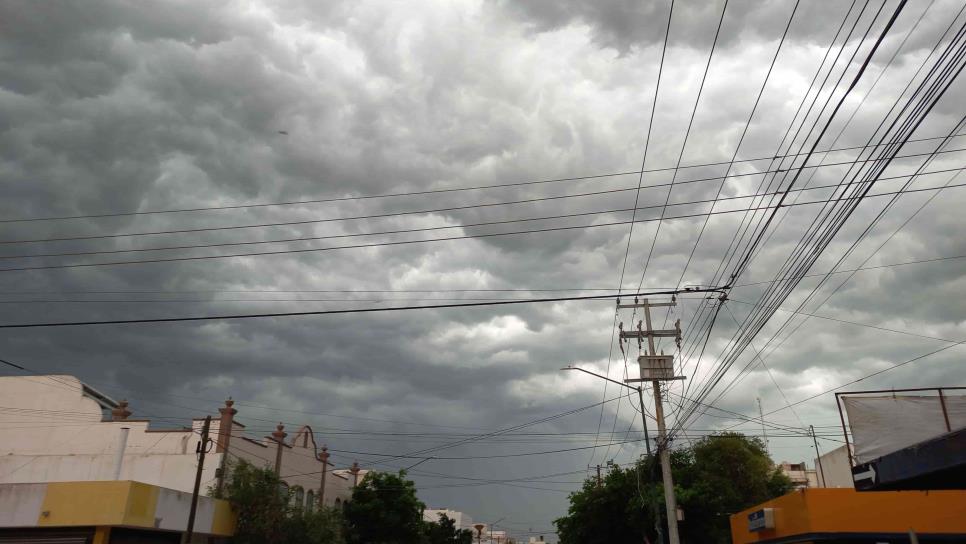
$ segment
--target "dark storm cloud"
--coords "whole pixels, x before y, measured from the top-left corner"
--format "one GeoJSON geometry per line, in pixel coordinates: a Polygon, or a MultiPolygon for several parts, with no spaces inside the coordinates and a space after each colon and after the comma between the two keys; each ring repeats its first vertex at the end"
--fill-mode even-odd
{"type": "MultiPolygon", "coordinates": [[[[0,3],[0,213],[6,219],[380,194],[636,170],[641,163],[667,7],[665,2],[420,4],[312,3],[144,3],[104,1],[74,4],[0,3]]],[[[42,370],[73,373],[130,400],[139,413],[185,417],[213,408],[228,394],[241,402],[342,416],[348,419],[244,407],[241,418],[261,432],[277,421],[387,431],[403,421],[491,430],[601,401],[600,382],[556,370],[570,363],[607,369],[613,303],[593,302],[365,315],[74,329],[27,330],[5,336],[5,357],[42,370]]],[[[343,293],[322,291],[361,289],[615,288],[625,256],[627,225],[504,237],[477,237],[492,232],[628,220],[627,212],[371,238],[86,257],[0,260],[0,267],[146,256],[218,255],[256,249],[301,248],[464,234],[475,238],[426,244],[188,262],[0,273],[3,300],[100,300],[96,303],[0,304],[0,322],[13,322],[283,311],[417,303],[432,297],[512,297],[514,293],[343,293]],[[280,298],[342,301],[254,302],[280,298]]],[[[124,233],[334,218],[487,203],[637,187],[634,175],[480,191],[251,209],[4,224],[3,240],[124,233]]],[[[683,157],[683,165],[731,159],[793,3],[732,1],[683,157]]],[[[815,313],[952,339],[965,338],[959,260],[860,272],[815,313]]],[[[632,192],[374,219],[173,235],[2,246],[0,256],[333,235],[497,221],[630,207],[636,194],[632,192]]],[[[792,402],[925,352],[940,342],[814,319],[767,357],[776,379],[792,402]]],[[[847,5],[804,1],[738,155],[741,159],[775,155],[847,5]]],[[[671,167],[677,162],[722,3],[678,2],[646,167],[671,167]]],[[[819,147],[864,145],[958,8],[937,0],[838,140],[838,123],[819,147]]],[[[645,287],[676,286],[705,219],[664,220],[648,262],[657,222],[639,223],[634,230],[623,287],[637,287],[646,261],[645,287]]],[[[870,265],[963,254],[960,189],[948,189],[878,253],[870,265]]],[[[522,523],[544,526],[563,512],[566,494],[489,486],[481,491],[426,489],[426,502],[460,508],[483,520],[521,511],[522,523]]],[[[605,459],[600,450],[505,462],[433,462],[426,469],[487,479],[571,471],[605,459]]],[[[667,188],[646,186],[676,181],[670,203],[714,198],[720,182],[679,183],[726,173],[721,166],[645,174],[638,205],[659,206],[668,201],[667,188]]],[[[743,281],[768,281],[815,217],[815,208],[791,207],[743,281]]],[[[682,282],[708,284],[741,221],[741,213],[711,216],[682,282]]],[[[878,378],[872,385],[955,383],[962,379],[953,350],[878,378]]],[[[785,403],[766,373],[755,367],[720,404],[727,409],[753,414],[755,395],[774,410],[785,403]]],[[[841,116],[845,120],[899,43],[929,3],[912,1],[841,116]]],[[[906,195],[843,267],[858,266],[928,195],[906,195]]],[[[960,119],[963,87],[959,82],[915,136],[944,135],[960,119]]],[[[879,209],[865,203],[813,271],[827,271],[879,209]]],[[[424,445],[333,437],[325,437],[332,448],[370,452],[403,451],[424,445]]],[[[539,428],[548,432],[594,432],[601,416],[596,408],[539,428]]],[[[560,444],[480,444],[447,450],[454,455],[553,449],[560,444]]],[[[723,312],[701,367],[711,368],[735,327],[723,312]]],[[[608,404],[601,427],[624,431],[637,415],[626,402],[608,404]]],[[[758,175],[731,179],[721,188],[723,197],[754,193],[763,181],[758,175]]],[[[797,408],[806,423],[830,416],[827,400],[820,398],[797,408]]],[[[838,166],[807,176],[812,185],[835,183],[846,171],[838,166]]],[[[754,344],[771,352],[768,339],[789,314],[780,312],[754,344]]],[[[683,299],[676,314],[686,326],[700,300],[683,299]]],[[[792,310],[818,280],[808,278],[784,306],[792,310]]],[[[708,204],[668,207],[667,215],[704,212],[708,204]]],[[[959,167],[962,153],[936,160],[930,169],[959,167]]],[[[769,161],[737,164],[731,174],[759,172],[769,161]]],[[[608,456],[627,463],[639,448],[612,448],[608,456]]],[[[761,287],[735,289],[735,299],[755,301],[761,287]]],[[[623,380],[624,362],[615,357],[609,375],[623,380]]],[[[638,220],[661,217],[655,208],[638,212],[638,220]]],[[[904,160],[892,170],[906,173],[918,163],[904,160]]],[[[739,320],[748,309],[735,301],[730,306],[739,320]]],[[[916,183],[938,185],[947,178],[934,176],[916,183]]],[[[789,410],[775,420],[797,425],[789,410]]],[[[806,446],[788,452],[809,458],[806,446]]],[[[929,151],[932,141],[906,151],[929,151]]],[[[733,210],[747,200],[715,207],[733,210]]],[[[705,417],[699,428],[721,423],[705,417]]]]}
{"type": "MultiPolygon", "coordinates": [[[[664,39],[670,5],[670,1],[654,0],[639,2],[627,0],[612,0],[601,2],[560,2],[546,1],[524,2],[496,2],[499,6],[526,21],[535,32],[547,32],[572,24],[583,24],[590,28],[596,42],[605,47],[613,48],[623,53],[633,48],[644,48],[661,44],[664,39]]],[[[720,46],[729,47],[744,42],[776,40],[781,37],[795,4],[784,0],[755,1],[749,0],[734,0],[728,3],[720,46]]],[[[724,2],[679,2],[674,4],[674,19],[671,26],[671,46],[710,48],[724,2]]],[[[821,42],[825,36],[830,36],[828,20],[840,21],[849,10],[850,2],[802,2],[795,14],[794,39],[821,42]]]]}

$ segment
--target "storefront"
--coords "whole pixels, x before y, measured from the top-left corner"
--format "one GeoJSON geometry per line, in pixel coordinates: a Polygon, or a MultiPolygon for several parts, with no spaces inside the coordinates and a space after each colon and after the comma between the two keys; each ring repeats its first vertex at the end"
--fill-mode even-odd
{"type": "MultiPolygon", "coordinates": [[[[132,481],[88,481],[0,485],[0,542],[37,542],[67,544],[179,544],[186,529],[191,500],[191,494],[132,481]]],[[[227,502],[206,497],[198,497],[193,543],[221,542],[234,533],[234,516],[227,502]]]]}
{"type": "Polygon", "coordinates": [[[921,543],[944,542],[966,542],[966,491],[911,491],[857,492],[853,489],[802,489],[749,508],[730,517],[733,544],[758,543],[832,543],[891,544],[915,542],[914,538],[921,543]]]}

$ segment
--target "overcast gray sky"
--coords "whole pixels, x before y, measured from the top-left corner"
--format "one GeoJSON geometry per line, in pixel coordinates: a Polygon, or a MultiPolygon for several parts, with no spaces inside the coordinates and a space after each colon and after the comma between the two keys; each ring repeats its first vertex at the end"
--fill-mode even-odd
{"type": "MultiPolygon", "coordinates": [[[[545,295],[540,292],[454,290],[617,289],[628,246],[628,224],[494,237],[480,234],[629,221],[629,211],[485,226],[462,225],[632,208],[637,184],[665,186],[640,190],[639,206],[663,206],[672,172],[371,199],[354,197],[638,171],[644,158],[651,169],[731,160],[795,4],[792,0],[730,0],[696,111],[695,103],[724,2],[676,1],[653,123],[651,115],[670,2],[665,1],[275,2],[48,2],[4,0],[0,4],[0,210],[3,241],[102,236],[94,239],[2,244],[0,268],[222,255],[450,237],[451,241],[229,258],[0,272],[0,323],[14,323],[319,310],[545,295]],[[448,226],[445,230],[266,244],[33,258],[23,256],[343,235],[448,226]],[[14,220],[327,199],[344,200],[261,207],[20,222],[14,220]],[[297,221],[302,224],[144,236],[123,234],[297,221]],[[624,191],[508,205],[472,206],[617,189],[624,191]],[[439,209],[449,210],[343,221],[336,218],[439,209]],[[691,111],[695,119],[682,154],[691,111]]],[[[2,357],[39,371],[71,373],[119,397],[127,397],[138,414],[176,419],[211,411],[229,394],[239,401],[239,418],[260,434],[278,421],[312,424],[335,451],[338,464],[378,460],[363,453],[405,453],[461,435],[510,426],[599,402],[621,393],[590,377],[557,370],[574,363],[623,380],[625,363],[612,343],[613,300],[390,313],[165,324],[1,330],[2,357]]],[[[817,308],[846,275],[836,275],[806,311],[879,329],[813,317],[771,353],[782,337],[763,350],[772,376],[757,364],[716,405],[745,415],[772,410],[966,338],[963,260],[943,260],[862,270],[817,308]]],[[[514,458],[428,461],[411,472],[427,505],[459,509],[484,522],[504,517],[513,531],[548,530],[590,464],[632,461],[643,449],[635,444],[514,458]],[[511,481],[563,473],[534,481],[483,485],[446,476],[511,481]]],[[[882,3],[815,1],[799,4],[737,158],[773,157],[847,12],[850,16],[823,69],[827,70],[857,14],[867,6],[832,75],[837,78],[882,3]]],[[[963,5],[956,0],[910,0],[818,148],[863,146],[963,5]]],[[[626,254],[625,290],[709,283],[743,215],[712,216],[699,240],[705,216],[638,223],[626,254]]],[[[902,226],[935,191],[904,194],[841,267],[889,265],[965,255],[962,188],[950,187],[902,226]]],[[[525,429],[534,433],[586,433],[489,439],[439,452],[452,458],[538,452],[620,442],[638,423],[633,406],[622,400],[525,429]]],[[[961,348],[953,348],[862,382],[862,389],[966,384],[961,348]]],[[[815,206],[792,207],[738,283],[769,281],[815,216],[815,206]]],[[[734,289],[711,334],[696,383],[720,353],[762,290],[760,285],[734,289]]],[[[834,397],[826,394],[765,418],[837,437],[834,397]]],[[[810,272],[828,271],[886,202],[883,198],[864,201],[810,272]]],[[[963,116],[964,85],[956,82],[913,137],[945,137],[963,116]]],[[[912,188],[941,187],[962,167],[963,154],[949,151],[933,160],[912,188]]],[[[777,461],[813,459],[810,439],[773,437],[770,450],[777,461]]],[[[714,199],[721,180],[675,186],[670,203],[714,199]]],[[[887,0],[848,73],[852,75],[898,2],[887,0]]],[[[721,197],[755,194],[762,176],[729,178],[721,197]]],[[[693,435],[736,424],[718,412],[692,423],[693,435]]],[[[723,175],[728,165],[680,170],[674,182],[723,175]]],[[[837,183],[848,166],[817,168],[810,185],[837,183]]],[[[686,327],[702,297],[684,296],[673,315],[686,327]]],[[[779,311],[752,346],[761,350],[789,314],[779,311]]],[[[794,308],[819,280],[807,277],[783,306],[794,308]]],[[[893,163],[885,177],[913,172],[924,156],[893,163]]],[[[708,203],[667,207],[666,216],[702,214],[708,203]]],[[[929,153],[939,139],[907,144],[901,154],[929,153]]],[[[730,173],[754,174],[769,162],[737,163],[730,173]]],[[[753,358],[749,348],[712,398],[753,358]]],[[[880,180],[875,192],[895,191],[905,179],[880,180]]],[[[748,199],[719,204],[716,211],[748,207],[748,199]]],[[[827,155],[826,162],[849,161],[855,150],[827,155]]],[[[637,219],[658,218],[661,209],[639,210],[637,219]]]]}

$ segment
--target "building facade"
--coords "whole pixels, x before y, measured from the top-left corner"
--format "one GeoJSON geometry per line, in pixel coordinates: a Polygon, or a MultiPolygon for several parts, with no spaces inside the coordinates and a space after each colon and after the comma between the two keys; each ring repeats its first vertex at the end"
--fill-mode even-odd
{"type": "Polygon", "coordinates": [[[851,489],[800,489],[729,516],[733,544],[767,543],[775,544],[827,542],[832,543],[878,544],[937,543],[966,542],[966,491],[909,491],[864,493],[851,489]]]}
{"type": "MultiPolygon", "coordinates": [[[[132,481],[93,481],[16,484],[0,484],[0,542],[60,544],[179,544],[188,540],[185,536],[190,510],[191,494],[132,481]]],[[[225,543],[234,533],[235,517],[228,502],[201,496],[195,510],[191,544],[225,543]]]]}
{"type": "MultiPolygon", "coordinates": [[[[171,427],[172,421],[162,421],[168,428],[158,429],[156,421],[132,418],[127,402],[114,400],[72,376],[44,376],[0,377],[0,484],[121,480],[129,480],[184,492],[192,492],[197,464],[196,449],[205,418],[192,419],[190,426],[171,427]]],[[[356,466],[339,469],[329,462],[327,449],[318,446],[312,428],[306,425],[290,433],[280,424],[270,436],[251,437],[236,417],[238,411],[230,398],[211,419],[209,434],[211,441],[202,474],[201,495],[208,495],[222,484],[222,474],[234,463],[244,460],[257,466],[275,469],[283,481],[295,491],[294,497],[310,508],[321,502],[329,506],[339,506],[351,497],[352,488],[367,472],[356,466]]]]}
{"type": "Polygon", "coordinates": [[[813,469],[808,469],[805,462],[795,463],[790,463],[786,461],[779,464],[778,466],[782,473],[786,475],[792,482],[794,488],[799,489],[820,487],[817,471],[813,469]]]}

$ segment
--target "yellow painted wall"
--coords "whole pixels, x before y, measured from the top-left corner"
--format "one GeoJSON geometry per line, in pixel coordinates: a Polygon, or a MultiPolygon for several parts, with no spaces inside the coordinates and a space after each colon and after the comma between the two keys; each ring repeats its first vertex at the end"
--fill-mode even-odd
{"type": "Polygon", "coordinates": [[[126,511],[124,519],[124,525],[146,527],[153,527],[154,525],[158,494],[158,488],[154,486],[137,482],[128,482],[130,486],[130,490],[127,500],[126,511]]]}
{"type": "Polygon", "coordinates": [[[905,491],[859,492],[852,490],[816,489],[808,492],[807,501],[814,531],[856,531],[907,532],[911,529],[923,533],[943,533],[966,534],[966,491],[905,491]]]}
{"type": "Polygon", "coordinates": [[[730,518],[733,543],[741,544],[765,541],[770,539],[814,532],[882,532],[907,533],[910,529],[923,533],[966,535],[966,491],[944,491],[858,492],[853,489],[807,489],[793,492],[735,514],[730,518]],[[753,532],[748,531],[747,514],[763,508],[774,508],[776,529],[753,532]]]}
{"type": "Polygon", "coordinates": [[[93,481],[91,482],[53,482],[48,485],[38,521],[38,526],[120,525],[124,522],[130,485],[128,481],[93,481]]]}
{"type": "Polygon", "coordinates": [[[235,513],[231,510],[230,503],[224,500],[220,500],[215,503],[215,509],[212,522],[211,534],[215,535],[228,536],[233,535],[235,531],[236,519],[235,513]]]}
{"type": "MultiPolygon", "coordinates": [[[[129,481],[90,481],[86,482],[55,482],[46,484],[46,491],[36,524],[43,527],[88,526],[120,526],[154,528],[161,488],[148,484],[129,481]]],[[[228,537],[234,533],[236,517],[227,501],[215,500],[211,527],[195,526],[198,532],[228,537]]],[[[189,501],[183,498],[185,509],[189,501]]]]}

